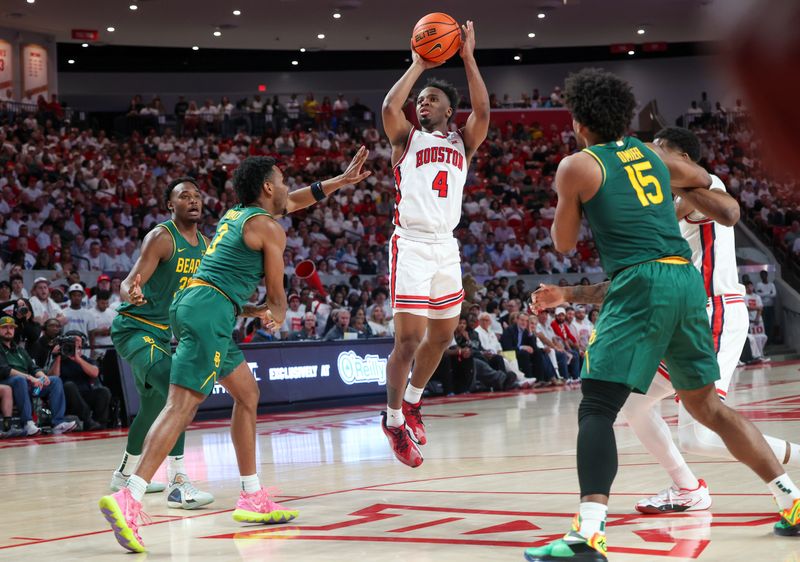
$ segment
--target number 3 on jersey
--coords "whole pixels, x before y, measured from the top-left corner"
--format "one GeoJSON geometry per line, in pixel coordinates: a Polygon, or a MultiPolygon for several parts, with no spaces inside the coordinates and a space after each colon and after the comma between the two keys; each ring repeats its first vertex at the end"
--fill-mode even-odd
{"type": "Polygon", "coordinates": [[[439,198],[446,198],[448,195],[448,172],[443,170],[443,171],[438,172],[433,181],[432,185],[432,189],[438,192],[439,198]]]}
{"type": "Polygon", "coordinates": [[[217,245],[228,231],[229,228],[227,223],[223,223],[218,229],[214,238],[211,243],[208,247],[206,251],[206,255],[213,254],[216,249],[217,245]]]}

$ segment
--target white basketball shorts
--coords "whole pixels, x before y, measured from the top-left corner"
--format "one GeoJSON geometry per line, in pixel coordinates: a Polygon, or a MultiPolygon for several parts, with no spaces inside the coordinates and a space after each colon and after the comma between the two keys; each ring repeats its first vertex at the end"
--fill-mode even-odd
{"type": "MultiPolygon", "coordinates": [[[[707,310],[712,330],[713,340],[720,372],[720,378],[715,384],[717,392],[722,399],[726,398],[748,333],[749,321],[748,310],[742,296],[732,294],[716,296],[708,299],[707,310]]],[[[669,378],[667,366],[662,362],[647,394],[652,397],[665,398],[675,393],[669,378]]]]}
{"type": "Polygon", "coordinates": [[[444,319],[459,316],[464,298],[461,274],[460,254],[457,240],[453,236],[445,237],[429,236],[422,233],[413,233],[397,228],[391,239],[389,260],[391,303],[394,314],[404,312],[434,319],[444,319]]]}

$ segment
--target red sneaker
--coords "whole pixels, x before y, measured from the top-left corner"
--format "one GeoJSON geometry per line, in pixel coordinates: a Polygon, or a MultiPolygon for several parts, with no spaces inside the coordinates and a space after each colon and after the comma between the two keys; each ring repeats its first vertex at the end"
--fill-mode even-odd
{"type": "Polygon", "coordinates": [[[405,417],[406,423],[416,442],[420,445],[425,445],[427,441],[425,428],[421,413],[421,407],[422,399],[414,405],[404,400],[402,403],[402,411],[405,417]]]}
{"type": "Polygon", "coordinates": [[[423,461],[423,457],[408,428],[405,422],[401,427],[389,427],[386,422],[387,418],[386,412],[381,412],[382,418],[382,429],[387,438],[396,458],[401,462],[413,468],[420,466],[423,461]]]}

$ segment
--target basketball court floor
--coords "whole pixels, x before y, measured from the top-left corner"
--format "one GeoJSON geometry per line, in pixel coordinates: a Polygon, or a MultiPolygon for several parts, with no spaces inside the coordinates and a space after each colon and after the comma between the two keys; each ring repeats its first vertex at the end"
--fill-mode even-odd
{"type": "MultiPolygon", "coordinates": [[[[194,423],[187,436],[187,466],[196,482],[216,495],[216,503],[194,512],[168,509],[163,494],[147,495],[144,506],[153,523],[140,529],[149,553],[129,556],[118,546],[96,506],[124,449],[124,430],[0,442],[0,560],[88,560],[216,561],[249,560],[296,561],[324,560],[375,561],[522,561],[522,548],[550,541],[567,530],[578,501],[575,465],[576,412],[580,390],[469,395],[428,401],[425,411],[430,435],[423,466],[411,470],[393,459],[378,425],[381,404],[261,416],[258,427],[261,481],[280,488],[279,500],[300,511],[298,520],[282,526],[246,526],[233,521],[230,514],[238,494],[238,474],[225,420],[194,423]]],[[[665,487],[669,480],[622,423],[617,429],[621,465],[611,500],[608,533],[612,561],[700,560],[707,561],[800,561],[800,539],[774,537],[771,532],[777,510],[763,483],[738,463],[688,456],[699,477],[707,480],[715,501],[712,511],[668,516],[642,516],[632,509],[636,499],[665,487]]],[[[730,401],[768,433],[785,438],[800,439],[800,362],[795,361],[739,371],[730,401]]],[[[676,404],[665,400],[662,410],[674,424],[676,404]]],[[[797,482],[800,470],[789,471],[797,482]]]]}

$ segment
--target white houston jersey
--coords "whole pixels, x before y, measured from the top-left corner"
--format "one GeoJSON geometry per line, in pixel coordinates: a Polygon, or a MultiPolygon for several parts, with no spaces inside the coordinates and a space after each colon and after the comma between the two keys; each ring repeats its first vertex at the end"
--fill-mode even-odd
{"type": "MultiPolygon", "coordinates": [[[[733,227],[723,226],[695,210],[679,223],[682,235],[690,245],[693,263],[702,274],[707,296],[711,297],[728,294],[742,295],[745,291],[743,286],[739,283],[735,249],[735,239],[733,227]]],[[[724,184],[717,176],[711,174],[712,180],[711,189],[726,191],[724,184]]]]}
{"type": "Polygon", "coordinates": [[[463,190],[466,180],[468,166],[463,138],[459,132],[426,132],[412,127],[405,151],[394,168],[396,187],[396,201],[394,220],[396,226],[414,232],[437,234],[451,234],[460,221],[463,190]]]}

